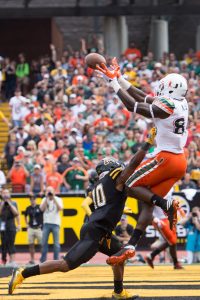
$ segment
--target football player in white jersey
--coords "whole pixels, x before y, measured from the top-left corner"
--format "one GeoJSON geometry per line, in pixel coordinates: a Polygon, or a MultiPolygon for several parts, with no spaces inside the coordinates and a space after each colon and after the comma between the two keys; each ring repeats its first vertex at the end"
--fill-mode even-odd
{"type": "MultiPolygon", "coordinates": [[[[174,73],[166,76],[160,80],[156,97],[149,96],[142,91],[133,86],[121,75],[119,67],[115,58],[112,61],[113,65],[112,70],[108,69],[103,63],[100,67],[97,64],[97,68],[108,80],[110,85],[129,111],[140,114],[145,117],[152,119],[157,129],[157,133],[156,142],[157,146],[155,156],[141,163],[140,165],[129,178],[125,184],[131,189],[132,195],[136,198],[146,202],[140,215],[138,221],[135,231],[129,242],[129,245],[136,246],[145,231],[146,227],[151,223],[152,219],[153,204],[162,208],[165,212],[170,211],[171,215],[169,217],[171,229],[176,226],[178,205],[177,201],[166,201],[162,198],[167,194],[175,183],[184,176],[187,166],[187,162],[184,153],[184,147],[186,142],[187,136],[188,108],[187,100],[185,98],[187,91],[187,81],[183,76],[174,73]]],[[[126,249],[124,249],[114,257],[109,258],[108,263],[113,264],[121,263],[125,258],[126,249]]]]}

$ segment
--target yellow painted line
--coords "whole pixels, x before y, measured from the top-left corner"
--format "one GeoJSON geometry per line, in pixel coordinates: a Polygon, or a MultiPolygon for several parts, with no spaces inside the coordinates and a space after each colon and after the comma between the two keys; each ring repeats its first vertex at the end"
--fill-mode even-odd
{"type": "MultiPolygon", "coordinates": [[[[73,290],[60,290],[48,291],[51,293],[48,295],[32,295],[31,291],[28,292],[23,290],[24,289],[19,289],[17,293],[15,293],[12,297],[12,299],[22,300],[33,299],[41,300],[48,299],[54,299],[52,300],[61,299],[79,299],[90,298],[92,299],[102,297],[111,297],[112,289],[110,291],[108,290],[73,290]],[[22,297],[21,293],[25,294],[22,297]]],[[[138,289],[136,290],[129,290],[133,295],[136,294],[140,295],[142,297],[174,297],[174,296],[178,297],[196,296],[200,296],[200,291],[198,290],[187,291],[187,290],[182,291],[174,290],[143,290],[138,289]]],[[[3,296],[1,300],[6,300],[11,299],[11,296],[7,295],[3,296]]],[[[44,291],[39,289],[34,293],[44,293],[44,291]]]]}
{"type": "MultiPolygon", "coordinates": [[[[99,282],[81,283],[72,283],[74,284],[68,283],[55,283],[57,282],[49,283],[41,283],[41,282],[37,284],[38,285],[32,283],[24,284],[26,283],[22,284],[27,288],[25,289],[29,288],[33,287],[33,288],[37,286],[39,288],[47,288],[50,286],[54,287],[61,286],[66,288],[70,287],[84,287],[97,286],[101,287],[108,286],[113,287],[113,283],[110,282],[106,283],[99,282]]],[[[200,281],[198,282],[188,282],[190,283],[184,282],[165,282],[161,283],[149,282],[126,282],[125,280],[124,285],[129,286],[157,286],[155,287],[160,286],[162,287],[163,285],[168,287],[173,286],[177,286],[175,285],[181,286],[190,285],[194,286],[194,285],[198,286],[200,285],[200,281]]],[[[7,283],[5,283],[0,285],[0,288],[7,288],[7,283]]]]}
{"type": "MultiPolygon", "coordinates": [[[[57,273],[38,276],[26,279],[25,283],[20,286],[14,293],[15,294],[11,297],[7,295],[7,284],[10,278],[0,278],[0,300],[35,300],[80,299],[91,299],[105,297],[110,297],[113,289],[113,284],[110,282],[113,280],[111,267],[106,266],[98,267],[90,266],[86,267],[81,267],[68,273],[57,273]],[[48,286],[54,287],[48,290],[48,286]],[[104,286],[110,287],[106,290],[104,286]],[[97,287],[94,289],[89,287],[97,287]]],[[[175,296],[179,297],[200,296],[200,289],[195,289],[195,286],[200,286],[200,267],[196,265],[194,266],[186,266],[184,270],[175,270],[170,266],[158,266],[153,270],[146,266],[126,266],[125,269],[124,281],[126,286],[136,287],[145,286],[152,286],[152,289],[128,289],[134,294],[138,294],[142,297],[171,297],[175,296]],[[178,286],[184,286],[189,288],[179,290],[178,286]],[[170,286],[175,287],[177,284],[177,289],[170,289],[170,286]],[[127,283],[126,281],[131,281],[127,283]]]]}

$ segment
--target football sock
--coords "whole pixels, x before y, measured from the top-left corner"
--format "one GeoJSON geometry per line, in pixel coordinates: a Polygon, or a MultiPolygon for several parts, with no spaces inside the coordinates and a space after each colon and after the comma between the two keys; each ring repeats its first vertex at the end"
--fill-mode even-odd
{"type": "Polygon", "coordinates": [[[134,232],[128,243],[129,244],[135,246],[136,246],[138,242],[141,238],[143,235],[144,231],[136,228],[134,231],[134,232]]]}
{"type": "Polygon", "coordinates": [[[150,255],[153,260],[155,257],[156,256],[164,250],[169,246],[168,243],[165,243],[158,248],[153,251],[152,252],[150,255]]]}
{"type": "Polygon", "coordinates": [[[150,252],[150,256],[152,260],[156,257],[154,256],[156,256],[161,252],[160,249],[155,249],[154,252],[153,250],[151,254],[150,252]]]}
{"type": "Polygon", "coordinates": [[[39,265],[35,265],[35,266],[27,268],[22,271],[22,276],[25,278],[31,277],[33,276],[40,275],[40,270],[39,265]]]}
{"type": "Polygon", "coordinates": [[[178,259],[177,258],[176,245],[171,245],[173,246],[170,246],[169,250],[171,257],[173,261],[174,266],[176,263],[177,265],[178,259]]]}
{"type": "Polygon", "coordinates": [[[123,282],[121,281],[114,280],[114,292],[118,294],[120,294],[122,292],[123,288],[123,282]]]}
{"type": "Polygon", "coordinates": [[[155,205],[160,207],[161,208],[166,212],[167,212],[167,200],[166,200],[159,196],[154,194],[151,199],[151,203],[155,205]]]}

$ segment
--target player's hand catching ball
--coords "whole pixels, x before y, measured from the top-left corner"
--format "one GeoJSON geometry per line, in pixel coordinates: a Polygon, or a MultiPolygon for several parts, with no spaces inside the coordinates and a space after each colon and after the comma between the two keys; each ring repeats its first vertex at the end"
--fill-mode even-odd
{"type": "Polygon", "coordinates": [[[116,78],[117,78],[117,72],[118,72],[120,68],[119,65],[116,69],[112,70],[108,69],[106,65],[103,63],[100,64],[102,65],[98,65],[97,63],[96,68],[102,75],[104,75],[108,81],[112,80],[116,78]]]}
{"type": "Polygon", "coordinates": [[[111,67],[113,71],[114,69],[117,73],[117,78],[119,78],[121,76],[120,67],[119,65],[116,57],[115,56],[112,60],[112,62],[111,67]]]}

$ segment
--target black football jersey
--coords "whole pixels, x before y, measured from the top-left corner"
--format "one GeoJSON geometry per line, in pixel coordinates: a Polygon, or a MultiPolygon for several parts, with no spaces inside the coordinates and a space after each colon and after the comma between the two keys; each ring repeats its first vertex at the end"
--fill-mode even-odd
{"type": "Polygon", "coordinates": [[[102,177],[95,185],[92,191],[92,196],[95,210],[89,218],[89,222],[93,222],[95,221],[102,227],[107,231],[111,233],[116,226],[120,219],[124,209],[125,203],[127,196],[125,190],[121,191],[118,191],[115,186],[116,184],[116,180],[119,175],[122,171],[122,167],[117,167],[102,177]]]}

